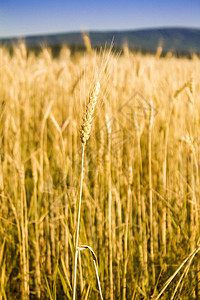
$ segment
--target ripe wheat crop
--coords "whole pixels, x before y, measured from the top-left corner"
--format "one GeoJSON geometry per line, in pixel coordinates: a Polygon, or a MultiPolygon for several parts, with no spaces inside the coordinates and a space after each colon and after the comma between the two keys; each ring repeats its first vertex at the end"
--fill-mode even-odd
{"type": "Polygon", "coordinates": [[[44,48],[37,56],[22,45],[14,47],[12,55],[6,48],[0,47],[0,216],[0,299],[73,299],[73,286],[77,299],[152,299],[197,299],[200,295],[200,266],[199,259],[200,241],[199,236],[200,210],[199,155],[200,137],[200,60],[195,54],[191,59],[177,58],[172,55],[162,55],[162,48],[158,49],[156,56],[131,53],[126,45],[120,56],[108,51],[95,53],[90,44],[85,53],[74,52],[73,56],[67,47],[62,47],[59,57],[53,58],[50,49],[44,48]],[[81,214],[79,210],[79,195],[81,199],[81,214]],[[84,165],[81,154],[83,149],[84,165]]]}

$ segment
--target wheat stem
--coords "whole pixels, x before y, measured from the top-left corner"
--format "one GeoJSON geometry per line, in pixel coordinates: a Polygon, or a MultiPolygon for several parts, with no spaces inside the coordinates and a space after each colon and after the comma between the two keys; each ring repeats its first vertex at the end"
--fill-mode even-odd
{"type": "Polygon", "coordinates": [[[73,289],[73,300],[75,300],[76,285],[77,267],[78,251],[77,246],[78,248],[79,234],[80,222],[81,208],[82,190],[83,183],[83,179],[84,163],[84,159],[85,143],[83,143],[82,154],[82,159],[81,176],[80,190],[79,199],[78,217],[77,225],[76,238],[75,250],[76,249],[75,255],[74,272],[73,289]]]}

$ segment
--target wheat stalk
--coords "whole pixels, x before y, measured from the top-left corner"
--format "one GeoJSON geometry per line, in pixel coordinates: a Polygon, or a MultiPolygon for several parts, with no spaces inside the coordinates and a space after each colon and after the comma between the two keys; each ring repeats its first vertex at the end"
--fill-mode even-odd
{"type": "Polygon", "coordinates": [[[86,111],[81,125],[80,136],[82,144],[82,158],[81,175],[81,179],[79,197],[78,219],[77,222],[76,238],[75,249],[75,254],[74,271],[73,292],[73,300],[75,300],[76,288],[77,265],[78,253],[79,232],[80,225],[81,207],[82,190],[83,184],[84,163],[84,154],[86,143],[89,138],[90,135],[93,116],[100,88],[100,84],[98,80],[89,98],[89,102],[86,108],[86,111]]]}
{"type": "Polygon", "coordinates": [[[149,117],[149,130],[148,149],[149,168],[149,198],[150,216],[150,251],[152,270],[152,275],[153,283],[155,283],[155,275],[154,256],[154,249],[153,230],[153,206],[152,187],[152,145],[152,129],[154,117],[153,115],[154,113],[154,107],[152,101],[151,103],[151,111],[149,117]]]}

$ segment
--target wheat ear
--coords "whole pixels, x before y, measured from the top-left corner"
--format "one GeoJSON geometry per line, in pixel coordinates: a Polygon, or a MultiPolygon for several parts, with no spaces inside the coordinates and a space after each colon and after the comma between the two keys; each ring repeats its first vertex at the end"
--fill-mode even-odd
{"type": "Polygon", "coordinates": [[[86,111],[82,121],[80,133],[81,141],[84,145],[89,138],[91,129],[91,127],[92,121],[95,108],[100,88],[100,84],[99,81],[98,81],[93,90],[89,98],[89,102],[86,108],[86,111]]]}

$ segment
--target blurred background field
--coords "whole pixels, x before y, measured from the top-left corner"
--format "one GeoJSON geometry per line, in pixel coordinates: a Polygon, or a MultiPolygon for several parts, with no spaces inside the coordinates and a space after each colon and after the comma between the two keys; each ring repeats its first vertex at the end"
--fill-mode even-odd
{"type": "MultiPolygon", "coordinates": [[[[79,243],[91,246],[97,255],[99,272],[104,299],[148,299],[152,296],[164,299],[198,299],[200,292],[199,239],[200,204],[199,193],[199,161],[200,59],[196,54],[191,54],[190,58],[178,58],[170,52],[163,54],[161,45],[154,54],[132,53],[126,45],[120,53],[108,50],[95,52],[85,40],[86,52],[72,51],[64,46],[54,58],[50,48],[45,47],[36,54],[28,50],[24,44],[14,46],[11,52],[4,47],[0,47],[0,149],[1,153],[0,170],[0,299],[72,299],[72,277],[75,248],[75,236],[81,161],[80,121],[90,92],[99,77],[101,87],[91,135],[86,147],[80,239],[79,243]],[[182,267],[162,295],[158,296],[166,282],[184,261],[182,267]]],[[[78,259],[77,299],[100,299],[91,254],[84,251],[78,259]]]]}

